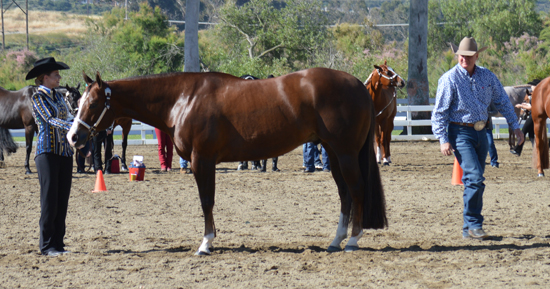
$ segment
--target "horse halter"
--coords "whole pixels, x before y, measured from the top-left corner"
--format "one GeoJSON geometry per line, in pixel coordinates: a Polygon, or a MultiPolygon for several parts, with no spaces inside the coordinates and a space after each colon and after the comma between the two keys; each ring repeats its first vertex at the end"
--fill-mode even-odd
{"type": "Polygon", "coordinates": [[[80,119],[79,115],[74,119],[80,124],[87,128],[90,132],[90,136],[94,136],[97,134],[96,129],[99,124],[107,111],[108,110],[110,109],[110,105],[111,89],[107,86],[104,91],[105,93],[106,99],[104,108],[98,119],[93,126],[88,125],[88,124],[80,119]]]}
{"type": "Polygon", "coordinates": [[[380,76],[389,80],[391,86],[396,86],[395,83],[394,84],[396,78],[398,77],[402,79],[392,68],[388,66],[387,69],[393,73],[394,75],[390,77],[384,74],[378,69],[376,69],[376,70],[379,75],[380,76]]]}

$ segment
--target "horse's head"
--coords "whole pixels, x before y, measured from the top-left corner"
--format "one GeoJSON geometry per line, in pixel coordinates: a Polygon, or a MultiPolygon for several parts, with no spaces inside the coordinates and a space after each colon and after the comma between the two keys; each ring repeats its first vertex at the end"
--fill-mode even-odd
{"type": "Polygon", "coordinates": [[[384,86],[388,86],[401,88],[405,86],[405,82],[391,67],[387,66],[387,62],[385,61],[383,65],[378,66],[374,64],[375,71],[378,75],[379,79],[377,80],[384,86]]]}
{"type": "Polygon", "coordinates": [[[81,97],[80,91],[79,90],[80,86],[80,82],[76,87],[70,87],[67,83],[65,87],[63,87],[67,90],[63,96],[66,103],[72,115],[76,115],[78,111],[78,102],[81,97]]]}
{"type": "Polygon", "coordinates": [[[111,90],[107,83],[101,80],[99,72],[96,75],[96,81],[92,81],[83,71],[83,76],[87,86],[79,105],[77,114],[67,136],[69,143],[76,148],[80,148],[84,146],[89,137],[95,135],[96,131],[100,131],[110,126],[114,120],[114,116],[112,112],[110,112],[110,104],[111,90]]]}

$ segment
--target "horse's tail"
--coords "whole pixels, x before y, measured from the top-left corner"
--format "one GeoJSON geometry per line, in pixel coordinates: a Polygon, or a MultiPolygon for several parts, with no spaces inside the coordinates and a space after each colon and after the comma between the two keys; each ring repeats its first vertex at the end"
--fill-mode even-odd
{"type": "Polygon", "coordinates": [[[0,150],[5,151],[6,151],[8,155],[12,153],[15,153],[17,149],[17,145],[13,140],[11,134],[8,129],[0,127],[0,150]]]}
{"type": "Polygon", "coordinates": [[[368,229],[380,229],[387,226],[387,219],[386,214],[385,199],[379,168],[376,160],[374,148],[374,132],[375,124],[373,111],[372,116],[371,125],[367,139],[359,153],[359,159],[360,167],[363,179],[366,180],[365,187],[365,192],[363,204],[363,212],[362,227],[368,229]]]}

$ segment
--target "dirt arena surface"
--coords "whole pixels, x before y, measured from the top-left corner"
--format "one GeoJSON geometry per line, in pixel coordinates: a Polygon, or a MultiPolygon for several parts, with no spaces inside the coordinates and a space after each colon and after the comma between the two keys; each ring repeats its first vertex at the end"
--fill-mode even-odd
{"type": "MultiPolygon", "coordinates": [[[[96,177],[92,174],[80,175],[75,173],[67,220],[66,249],[74,253],[56,257],[41,256],[38,249],[39,189],[34,161],[30,163],[34,174],[24,175],[24,149],[6,159],[7,168],[0,170],[0,288],[279,288],[283,287],[298,288],[462,288],[469,287],[492,288],[546,288],[550,282],[550,203],[549,176],[540,179],[531,167],[531,147],[527,144],[520,158],[509,154],[505,140],[496,140],[501,166],[497,169],[487,166],[484,203],[485,229],[493,238],[483,241],[462,239],[462,186],[451,186],[453,158],[441,156],[438,142],[392,142],[392,166],[381,168],[387,203],[389,228],[382,230],[367,230],[359,243],[362,250],[350,253],[326,253],[326,249],[334,237],[339,215],[339,201],[335,184],[330,173],[305,174],[301,172],[302,159],[301,147],[279,158],[280,173],[236,172],[237,163],[224,163],[217,166],[216,183],[217,192],[214,213],[218,235],[214,242],[215,250],[210,257],[193,256],[202,241],[204,224],[196,185],[192,175],[182,175],[177,172],[161,173],[155,146],[128,146],[128,156],[144,155],[147,168],[144,182],[129,182],[128,173],[105,175],[108,192],[92,193],[96,177]]],[[[177,156],[172,164],[175,169],[179,166],[177,156]]]]}

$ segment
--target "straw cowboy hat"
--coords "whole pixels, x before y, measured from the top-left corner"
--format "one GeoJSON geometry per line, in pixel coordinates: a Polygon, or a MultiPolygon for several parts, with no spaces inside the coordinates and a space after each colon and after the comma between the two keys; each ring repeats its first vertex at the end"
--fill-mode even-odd
{"type": "Polygon", "coordinates": [[[458,47],[452,43],[450,43],[452,51],[456,54],[459,55],[468,56],[472,56],[483,51],[487,49],[487,47],[486,46],[478,50],[478,47],[476,42],[474,38],[472,37],[464,37],[460,43],[458,47]]]}
{"type": "Polygon", "coordinates": [[[25,79],[27,80],[35,78],[45,73],[46,73],[57,70],[62,70],[69,69],[69,66],[62,62],[56,62],[54,58],[52,57],[48,57],[36,61],[33,68],[27,74],[25,79]]]}

